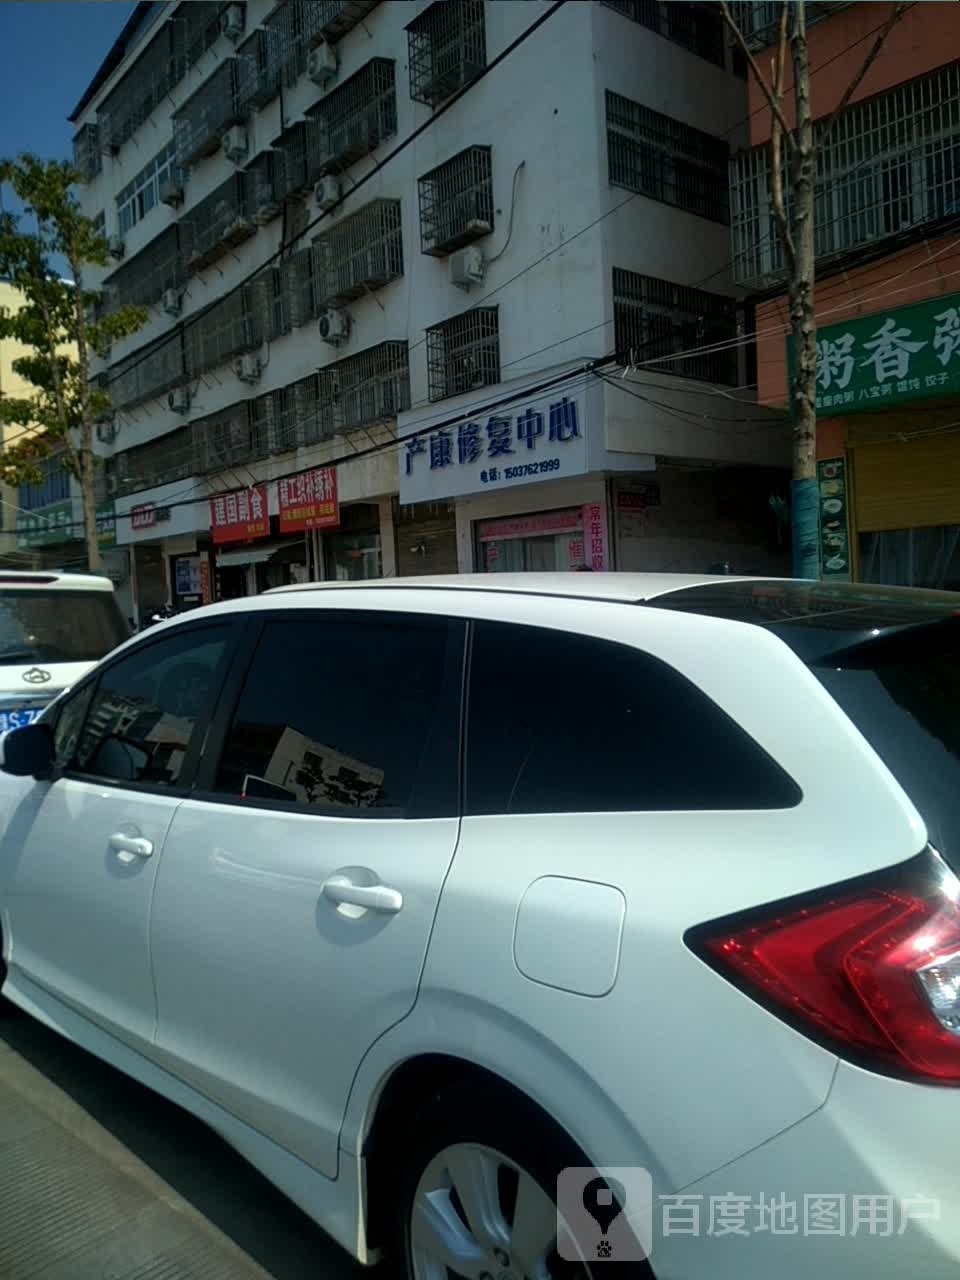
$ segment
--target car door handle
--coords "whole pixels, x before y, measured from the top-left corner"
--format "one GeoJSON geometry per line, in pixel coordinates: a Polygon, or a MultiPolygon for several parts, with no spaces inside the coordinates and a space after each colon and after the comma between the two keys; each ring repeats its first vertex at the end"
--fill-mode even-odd
{"type": "Polygon", "coordinates": [[[110,849],[117,854],[117,860],[127,866],[138,859],[148,859],[154,852],[154,846],[152,841],[143,837],[134,837],[118,833],[111,836],[108,841],[110,849]]]}
{"type": "Polygon", "coordinates": [[[345,904],[352,905],[384,913],[395,913],[400,911],[403,905],[403,895],[397,890],[381,884],[368,885],[357,885],[343,874],[335,874],[325,881],[322,887],[323,896],[338,905],[345,904]]]}

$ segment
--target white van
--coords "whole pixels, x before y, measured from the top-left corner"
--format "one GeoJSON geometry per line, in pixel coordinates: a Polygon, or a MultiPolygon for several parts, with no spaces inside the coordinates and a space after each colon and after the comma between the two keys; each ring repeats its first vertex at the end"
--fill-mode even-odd
{"type": "Polygon", "coordinates": [[[0,571],[0,733],[30,723],[54,697],[81,678],[96,662],[129,637],[130,630],[116,603],[112,583],[104,577],[68,573],[0,571]]]}

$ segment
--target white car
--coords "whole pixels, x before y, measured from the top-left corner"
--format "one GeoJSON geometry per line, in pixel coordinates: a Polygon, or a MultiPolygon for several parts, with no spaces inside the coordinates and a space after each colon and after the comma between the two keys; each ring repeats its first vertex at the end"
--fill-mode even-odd
{"type": "Polygon", "coordinates": [[[627,1273],[676,1280],[955,1279],[960,1265],[960,908],[960,666],[960,596],[853,585],[741,579],[516,574],[290,588],[197,611],[128,642],[30,725],[0,743],[0,926],[9,1000],[208,1122],[358,1259],[412,1280],[600,1276],[609,1253],[627,1273]]]}
{"type": "Polygon", "coordinates": [[[82,677],[97,662],[131,635],[116,603],[112,582],[103,576],[43,571],[29,572],[0,570],[0,733],[31,723],[51,700],[82,677]]]}

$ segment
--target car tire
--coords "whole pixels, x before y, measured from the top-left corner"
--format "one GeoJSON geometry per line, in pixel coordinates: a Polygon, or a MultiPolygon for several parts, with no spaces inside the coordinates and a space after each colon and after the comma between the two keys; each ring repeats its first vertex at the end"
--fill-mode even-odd
{"type": "Polygon", "coordinates": [[[402,1171],[392,1207],[390,1250],[396,1274],[407,1280],[423,1280],[436,1275],[490,1276],[491,1280],[593,1280],[598,1276],[613,1280],[654,1280],[648,1262],[588,1264],[560,1259],[555,1238],[545,1251],[531,1251],[526,1242],[542,1239],[552,1220],[555,1236],[557,1176],[562,1169],[587,1163],[575,1146],[547,1116],[512,1093],[467,1083],[446,1089],[412,1119],[394,1165],[402,1171]],[[473,1218],[491,1224],[486,1232],[474,1233],[463,1199],[480,1190],[473,1204],[473,1218]],[[521,1191],[529,1230],[515,1235],[521,1191]],[[481,1188],[486,1188],[491,1198],[484,1202],[481,1188]],[[473,1190],[458,1191],[457,1184],[473,1190]]]}

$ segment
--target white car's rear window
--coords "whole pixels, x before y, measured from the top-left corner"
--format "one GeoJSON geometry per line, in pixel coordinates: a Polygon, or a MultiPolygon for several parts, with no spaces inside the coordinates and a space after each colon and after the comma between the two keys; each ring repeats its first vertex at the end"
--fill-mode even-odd
{"type": "Polygon", "coordinates": [[[28,663],[67,663],[99,660],[128,637],[129,632],[112,594],[106,591],[4,587],[0,593],[0,665],[28,663]]]}

